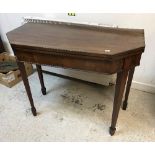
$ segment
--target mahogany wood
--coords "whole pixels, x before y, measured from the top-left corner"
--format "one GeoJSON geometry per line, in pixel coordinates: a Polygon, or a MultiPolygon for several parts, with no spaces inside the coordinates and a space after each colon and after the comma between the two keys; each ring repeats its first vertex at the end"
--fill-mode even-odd
{"type": "Polygon", "coordinates": [[[43,95],[46,95],[46,89],[44,83],[42,70],[41,65],[36,65],[37,70],[40,82],[41,86],[41,90],[43,95]]]}
{"type": "Polygon", "coordinates": [[[65,54],[74,55],[85,56],[89,56],[109,59],[112,60],[122,57],[126,57],[128,55],[132,55],[142,51],[144,48],[144,30],[138,29],[130,29],[114,28],[96,27],[85,25],[74,24],[62,23],[63,24],[56,22],[52,24],[31,23],[27,23],[20,27],[7,34],[12,46],[16,47],[21,47],[29,51],[34,50],[34,52],[43,51],[47,53],[65,54]],[[105,50],[111,50],[108,52],[105,50]]]}
{"type": "Polygon", "coordinates": [[[25,88],[30,102],[31,108],[31,110],[34,116],[36,116],[37,115],[36,108],[35,108],[32,96],[29,84],[26,71],[25,68],[25,66],[23,62],[17,61],[18,66],[21,73],[21,74],[25,88]]]}
{"type": "Polygon", "coordinates": [[[129,72],[127,84],[126,89],[125,96],[125,100],[124,100],[122,109],[125,110],[126,110],[128,103],[127,104],[128,100],[130,89],[132,82],[133,77],[135,69],[135,67],[131,69],[130,68],[129,72]]]}
{"type": "Polygon", "coordinates": [[[145,46],[144,35],[144,30],[138,29],[132,29],[110,28],[100,27],[94,26],[53,21],[51,24],[27,23],[20,27],[8,33],[7,35],[14,52],[17,58],[18,63],[26,90],[29,98],[32,110],[33,115],[36,115],[36,111],[34,106],[29,84],[23,63],[24,62],[28,62],[32,63],[37,64],[37,69],[40,81],[43,94],[46,94],[46,89],[44,85],[43,77],[41,68],[40,64],[56,66],[67,68],[70,68],[86,70],[110,74],[117,73],[117,77],[113,107],[112,120],[110,130],[110,134],[113,135],[116,129],[116,124],[119,112],[123,94],[125,87],[127,77],[129,72],[128,82],[127,83],[125,99],[123,107],[126,109],[128,97],[132,80],[133,74],[134,73],[133,69],[140,64],[141,55],[144,51],[145,46]]]}
{"type": "Polygon", "coordinates": [[[128,70],[123,70],[125,71],[118,72],[117,75],[115,90],[115,93],[113,106],[112,121],[111,123],[110,132],[111,135],[114,135],[116,128],[115,128],[119,112],[122,100],[122,98],[124,91],[125,86],[128,73],[128,70]]]}

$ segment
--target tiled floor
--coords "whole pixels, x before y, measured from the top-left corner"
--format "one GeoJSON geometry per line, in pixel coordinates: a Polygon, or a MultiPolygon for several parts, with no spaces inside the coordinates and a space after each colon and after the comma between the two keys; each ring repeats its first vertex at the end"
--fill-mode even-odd
{"type": "Polygon", "coordinates": [[[106,87],[99,85],[82,83],[68,80],[48,75],[44,76],[48,94],[45,97],[41,94],[39,81],[36,73],[29,77],[35,105],[39,114],[37,117],[33,117],[31,113],[28,99],[22,82],[18,84],[11,89],[1,85],[0,86],[0,141],[155,141],[155,94],[151,94],[132,89],[129,98],[129,106],[127,111],[120,111],[117,127],[117,131],[115,135],[111,137],[108,132],[111,120],[112,107],[114,90],[113,86],[106,87]]]}

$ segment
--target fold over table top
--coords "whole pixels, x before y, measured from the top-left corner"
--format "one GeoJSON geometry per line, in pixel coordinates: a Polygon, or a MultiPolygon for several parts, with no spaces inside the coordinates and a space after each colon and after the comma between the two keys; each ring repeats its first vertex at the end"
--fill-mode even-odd
{"type": "Polygon", "coordinates": [[[53,21],[54,22],[49,24],[37,23],[27,23],[20,27],[8,33],[7,34],[9,40],[12,46],[18,48],[32,49],[36,52],[39,51],[59,54],[59,53],[75,55],[87,56],[113,59],[121,57],[125,57],[129,55],[133,55],[139,52],[143,52],[145,47],[144,34],[144,30],[140,29],[135,29],[113,28],[101,27],[97,26],[93,26],[81,24],[77,24],[61,22],[57,22],[53,21]]]}

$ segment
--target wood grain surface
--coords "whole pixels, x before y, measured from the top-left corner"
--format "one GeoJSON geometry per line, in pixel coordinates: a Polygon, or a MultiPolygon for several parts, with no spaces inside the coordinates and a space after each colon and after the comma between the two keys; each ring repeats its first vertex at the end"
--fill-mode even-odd
{"type": "Polygon", "coordinates": [[[53,24],[31,23],[27,23],[20,27],[7,34],[8,38],[10,42],[13,47],[21,46],[25,49],[31,49],[52,53],[60,53],[76,55],[90,56],[108,58],[114,59],[115,58],[121,56],[133,55],[144,50],[145,43],[144,40],[144,30],[140,29],[132,29],[110,28],[78,24],[73,24],[54,22],[53,24]]]}
{"type": "Polygon", "coordinates": [[[49,24],[33,23],[28,23],[8,33],[7,35],[17,59],[18,64],[25,87],[26,91],[28,95],[33,115],[36,116],[37,112],[34,105],[32,96],[29,84],[24,65],[24,62],[29,62],[37,64],[37,69],[43,95],[47,94],[46,93],[46,89],[44,84],[42,71],[41,64],[48,65],[57,66],[67,68],[81,69],[83,70],[92,71],[110,74],[117,73],[117,77],[115,91],[113,106],[112,119],[110,129],[110,135],[114,135],[116,129],[116,125],[126,83],[127,81],[126,96],[124,104],[123,109],[126,109],[128,97],[132,80],[133,74],[132,70],[140,64],[141,55],[144,50],[145,46],[144,35],[144,30],[138,29],[107,28],[103,27],[69,23],[59,22],[53,22],[49,24]]]}

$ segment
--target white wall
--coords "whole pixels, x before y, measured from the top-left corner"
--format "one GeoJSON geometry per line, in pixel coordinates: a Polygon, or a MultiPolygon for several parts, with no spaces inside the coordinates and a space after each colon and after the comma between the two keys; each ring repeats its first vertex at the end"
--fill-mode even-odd
{"type": "Polygon", "coordinates": [[[4,33],[20,25],[21,17],[24,16],[40,16],[49,18],[53,19],[57,19],[71,21],[97,23],[109,25],[118,25],[119,27],[136,28],[141,28],[145,29],[146,48],[141,60],[141,64],[138,68],[137,66],[134,76],[134,81],[132,87],[142,90],[148,91],[151,92],[155,92],[155,70],[154,72],[155,64],[155,14],[78,14],[77,13],[75,17],[68,17],[67,14],[15,14],[0,14],[0,24],[1,22],[0,32],[2,33],[4,39],[5,37],[4,33]]]}
{"type": "Polygon", "coordinates": [[[23,21],[23,17],[26,16],[43,16],[43,15],[38,13],[38,14],[22,13],[0,13],[0,34],[1,36],[6,50],[12,54],[13,54],[13,53],[7,38],[6,35],[7,32],[12,30],[18,27],[22,24],[21,22],[23,21]]]}

